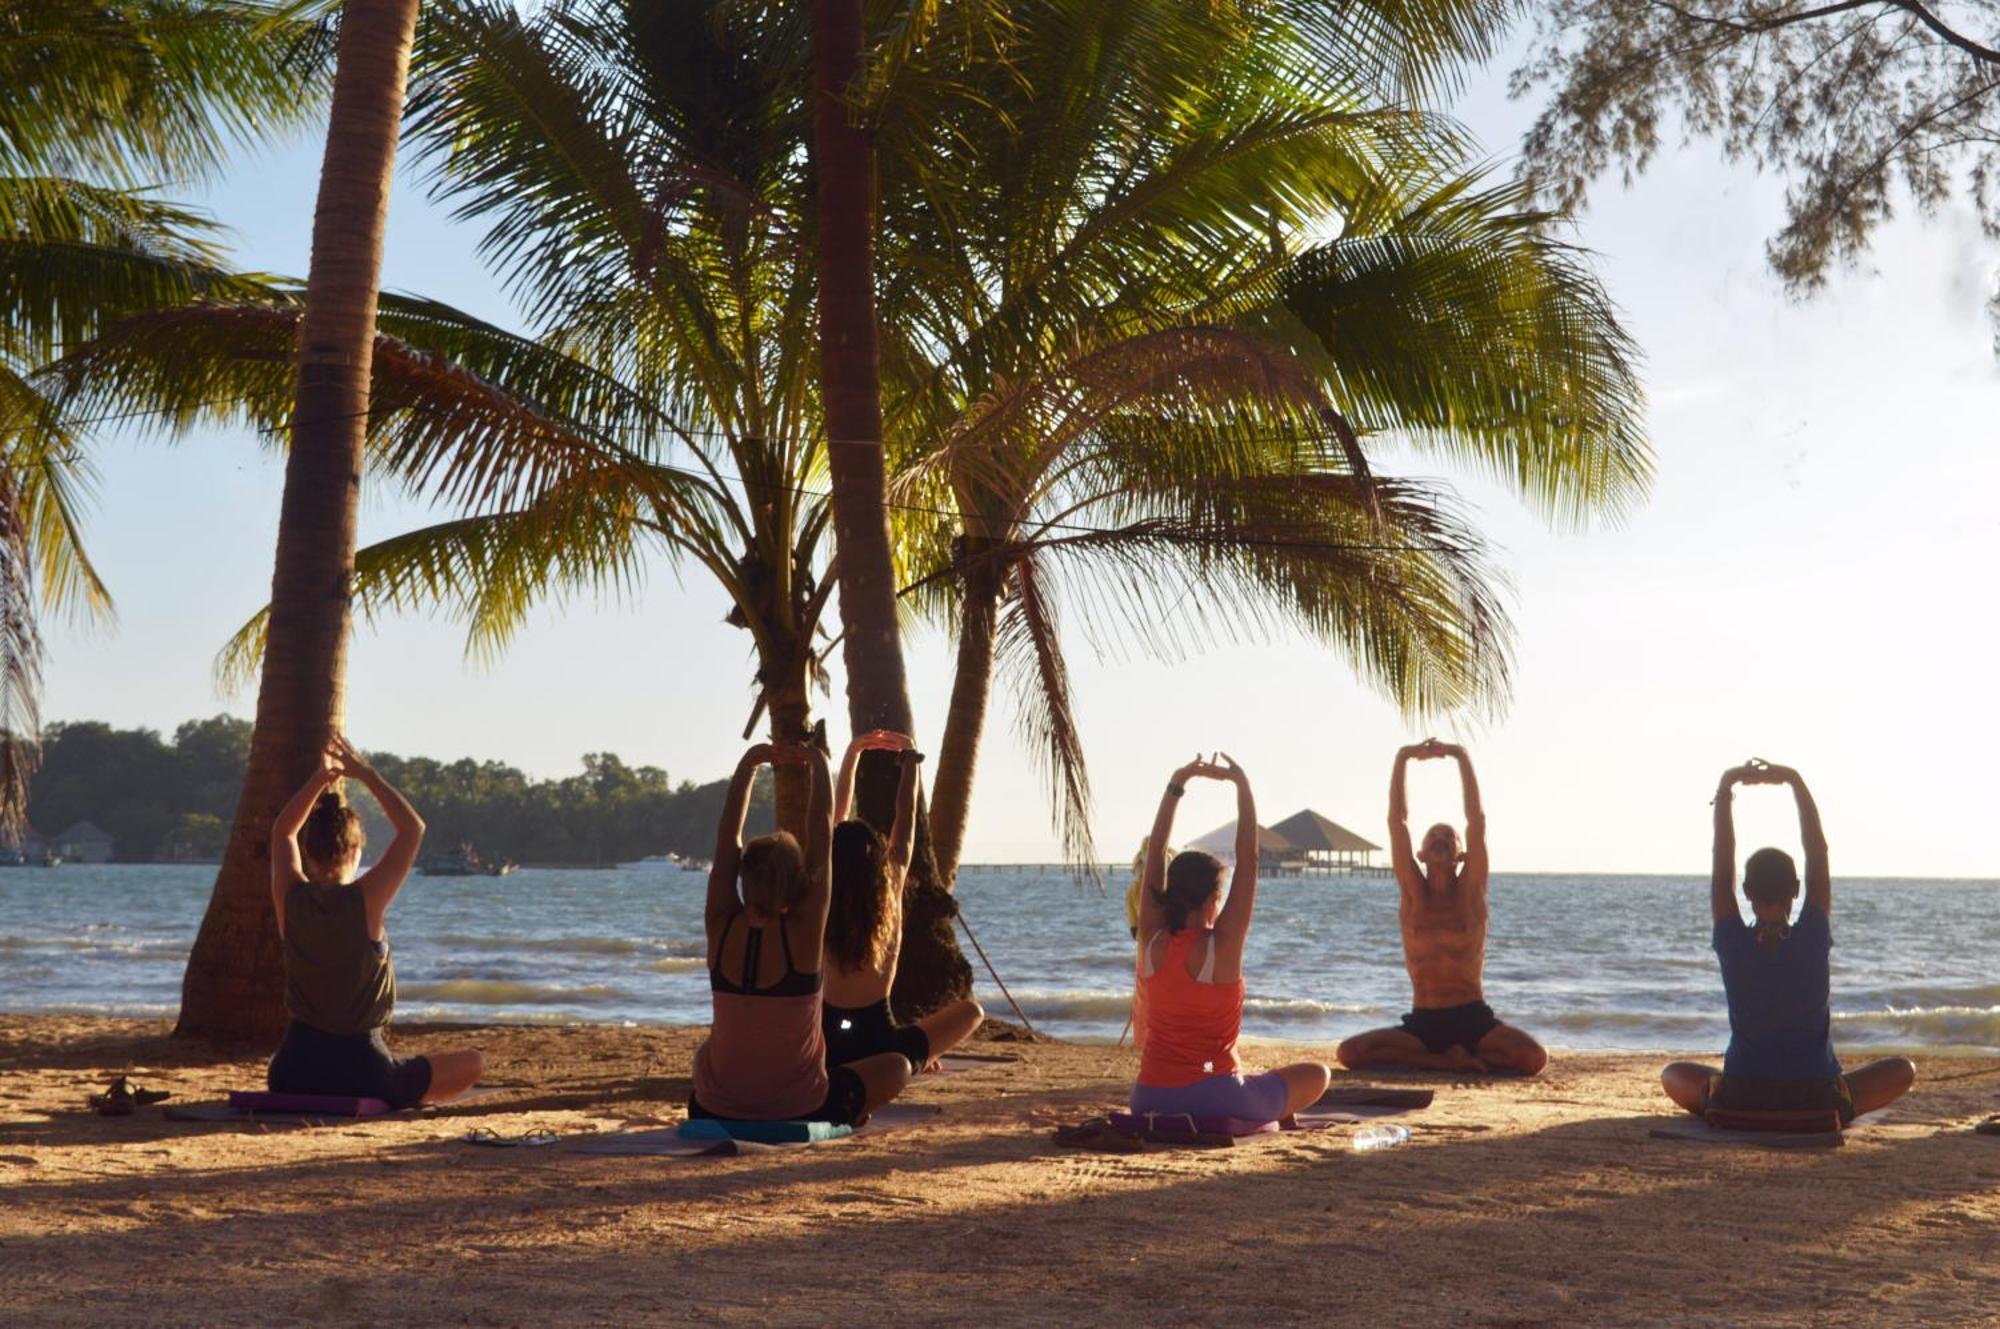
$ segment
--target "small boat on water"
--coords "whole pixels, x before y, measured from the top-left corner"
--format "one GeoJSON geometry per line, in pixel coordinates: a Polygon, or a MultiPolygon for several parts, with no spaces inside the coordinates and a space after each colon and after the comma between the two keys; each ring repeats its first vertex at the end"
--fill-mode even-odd
{"type": "Polygon", "coordinates": [[[516,871],[519,865],[513,860],[504,858],[486,859],[468,842],[463,842],[448,854],[425,860],[418,865],[418,870],[422,875],[435,877],[504,876],[516,871]]]}
{"type": "Polygon", "coordinates": [[[676,852],[669,851],[663,854],[651,855],[636,861],[619,864],[620,868],[637,869],[676,869],[686,872],[708,873],[711,866],[710,862],[682,856],[676,852]]]}

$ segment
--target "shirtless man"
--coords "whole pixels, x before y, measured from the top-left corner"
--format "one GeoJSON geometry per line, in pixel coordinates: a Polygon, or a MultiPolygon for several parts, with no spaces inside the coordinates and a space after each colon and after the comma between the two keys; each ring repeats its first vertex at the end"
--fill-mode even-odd
{"type": "Polygon", "coordinates": [[[1407,969],[1412,982],[1414,1007],[1399,1026],[1367,1032],[1344,1041],[1336,1051],[1339,1062],[1350,1069],[1391,1066],[1536,1074],[1546,1065],[1548,1054],[1531,1036],[1499,1021],[1483,998],[1482,981],[1487,925],[1488,859],[1483,812],[1473,769],[1463,748],[1432,739],[1398,751],[1390,791],[1389,831],[1393,864],[1400,890],[1400,913],[1407,969]],[[1455,758],[1460,770],[1467,827],[1464,853],[1452,826],[1440,823],[1424,833],[1421,851],[1413,853],[1407,821],[1406,771],[1409,760],[1455,758]]]}

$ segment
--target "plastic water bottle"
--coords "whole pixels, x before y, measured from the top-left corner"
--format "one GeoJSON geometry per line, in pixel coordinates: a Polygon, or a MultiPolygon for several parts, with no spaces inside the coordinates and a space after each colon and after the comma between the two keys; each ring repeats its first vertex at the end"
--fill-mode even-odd
{"type": "Polygon", "coordinates": [[[1352,1138],[1353,1151],[1364,1152],[1393,1148],[1406,1142],[1411,1137],[1408,1128],[1398,1125],[1382,1123],[1368,1126],[1356,1132],[1352,1138]]]}

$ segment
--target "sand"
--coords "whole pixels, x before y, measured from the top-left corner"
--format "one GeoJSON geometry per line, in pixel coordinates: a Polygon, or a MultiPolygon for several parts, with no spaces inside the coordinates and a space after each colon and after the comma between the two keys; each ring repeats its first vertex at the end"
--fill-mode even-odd
{"type": "Polygon", "coordinates": [[[1665,1113],[1654,1056],[1561,1054],[1537,1081],[1472,1081],[1445,1075],[1336,1076],[1336,1082],[1428,1084],[1439,1093],[1403,1148],[1356,1154],[1344,1129],[1259,1138],[1230,1149],[1101,1154],[1056,1147],[1050,1128],[1118,1105],[1135,1066],[1132,1054],[1098,1046],[977,1044],[1024,1060],[967,1075],[921,1078],[909,1096],[946,1109],[926,1125],[802,1149],[723,1159],[611,1158],[547,1149],[490,1150],[457,1141],[470,1128],[579,1134],[679,1120],[695,1028],[402,1027],[399,1051],[481,1045],[498,1094],[415,1118],[308,1128],[167,1123],[156,1108],[110,1120],[80,1110],[86,1093],[120,1071],[187,1101],[262,1083],[256,1058],[222,1059],[171,1043],[159,1022],[0,1015],[0,1322],[9,1325],[843,1323],[1315,1322],[1370,1325],[1991,1324],[2000,1319],[2000,1140],[1969,1129],[2000,1106],[2000,1060],[1920,1057],[1920,1087],[1879,1126],[1828,1152],[1723,1149],[1648,1137],[1665,1113]]]}

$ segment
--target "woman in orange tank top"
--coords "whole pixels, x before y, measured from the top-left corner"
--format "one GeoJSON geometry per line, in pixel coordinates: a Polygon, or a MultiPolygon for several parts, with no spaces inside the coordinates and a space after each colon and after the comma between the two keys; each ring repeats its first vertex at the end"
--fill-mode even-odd
{"type": "Polygon", "coordinates": [[[1138,980],[1146,1019],[1140,1033],[1141,1067],[1129,1102],[1134,1113],[1172,1113],[1263,1122],[1280,1121],[1317,1100],[1328,1088],[1331,1070],[1324,1064],[1303,1061],[1246,1077],[1236,1054],[1244,996],[1243,955],[1254,907],[1258,870],[1258,830],[1253,797],[1244,771],[1224,753],[1211,762],[1198,758],[1176,772],[1166,787],[1147,846],[1140,899],[1138,980]],[[1237,787],[1236,865],[1225,904],[1221,894],[1224,865],[1211,854],[1183,850],[1167,868],[1163,855],[1187,781],[1199,778],[1231,782],[1237,787]]]}

